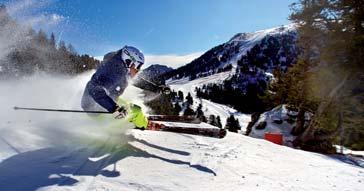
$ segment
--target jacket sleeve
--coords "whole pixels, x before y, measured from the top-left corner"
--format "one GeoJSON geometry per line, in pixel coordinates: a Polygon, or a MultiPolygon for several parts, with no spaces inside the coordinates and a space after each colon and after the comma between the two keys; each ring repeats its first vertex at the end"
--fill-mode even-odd
{"type": "Polygon", "coordinates": [[[105,90],[102,86],[95,84],[92,82],[90,82],[89,85],[89,95],[100,105],[110,112],[114,112],[116,110],[117,106],[117,105],[113,100],[113,99],[108,96],[105,90]]]}

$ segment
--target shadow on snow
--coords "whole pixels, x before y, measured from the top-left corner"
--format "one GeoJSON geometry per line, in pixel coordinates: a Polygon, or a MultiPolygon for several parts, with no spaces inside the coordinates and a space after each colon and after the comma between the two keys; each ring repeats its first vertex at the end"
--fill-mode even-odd
{"type": "MultiPolygon", "coordinates": [[[[187,165],[202,172],[217,175],[214,171],[206,167],[179,160],[165,158],[144,151],[127,143],[123,145],[118,144],[108,145],[104,143],[100,146],[94,146],[90,148],[83,148],[70,151],[68,147],[52,148],[47,148],[21,153],[13,156],[5,160],[0,163],[0,186],[1,190],[35,190],[42,187],[55,185],[62,186],[71,186],[79,181],[71,177],[73,176],[93,176],[102,175],[108,177],[116,177],[121,175],[115,168],[116,162],[128,157],[132,157],[155,158],[170,163],[181,165],[187,165]],[[114,170],[111,171],[104,168],[114,163],[114,170]],[[90,160],[91,157],[101,157],[97,160],[90,160]]],[[[163,151],[181,155],[187,156],[191,153],[171,149],[152,144],[142,140],[132,139],[132,140],[163,151]]]]}

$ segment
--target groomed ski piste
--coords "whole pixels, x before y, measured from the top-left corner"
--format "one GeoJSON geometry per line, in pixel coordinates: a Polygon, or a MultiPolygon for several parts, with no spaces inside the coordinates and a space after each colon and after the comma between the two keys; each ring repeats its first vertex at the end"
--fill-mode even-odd
{"type": "MultiPolygon", "coordinates": [[[[118,127],[109,127],[109,122],[96,121],[83,114],[19,111],[12,110],[13,105],[71,109],[79,109],[79,101],[84,86],[92,73],[88,73],[70,79],[40,75],[16,81],[2,83],[0,93],[1,97],[0,130],[0,190],[113,190],[160,190],[164,191],[187,190],[294,190],[364,190],[364,169],[320,154],[302,151],[234,133],[229,133],[222,139],[167,132],[133,130],[131,125],[123,124],[118,127]]],[[[125,91],[127,100],[141,104],[145,97],[140,89],[131,86],[125,91]]]]}

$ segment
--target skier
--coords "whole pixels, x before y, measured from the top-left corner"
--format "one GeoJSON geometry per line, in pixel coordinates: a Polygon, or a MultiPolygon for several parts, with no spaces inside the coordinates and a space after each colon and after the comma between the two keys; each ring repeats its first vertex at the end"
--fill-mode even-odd
{"type": "Polygon", "coordinates": [[[89,82],[87,84],[82,97],[81,104],[82,110],[101,111],[107,111],[113,114],[114,119],[120,119],[125,118],[128,114],[128,110],[132,112],[133,116],[128,120],[135,124],[137,128],[146,128],[148,121],[142,112],[140,107],[135,105],[130,104],[130,108],[126,105],[121,105],[120,102],[119,97],[124,91],[128,84],[128,80],[136,76],[144,63],[144,56],[142,52],[136,48],[131,46],[125,46],[116,52],[109,53],[104,56],[104,60],[101,65],[93,75],[89,82]]]}

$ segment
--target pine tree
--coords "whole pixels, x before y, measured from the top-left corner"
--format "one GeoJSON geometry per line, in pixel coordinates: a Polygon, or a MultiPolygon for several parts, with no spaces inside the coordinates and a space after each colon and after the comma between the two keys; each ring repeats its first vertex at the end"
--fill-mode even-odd
{"type": "Polygon", "coordinates": [[[43,30],[39,30],[37,35],[36,38],[36,39],[41,46],[46,46],[48,44],[48,40],[47,35],[43,30]]]}
{"type": "Polygon", "coordinates": [[[190,93],[188,93],[188,95],[186,97],[186,101],[188,105],[193,105],[193,99],[190,93]]]}
{"type": "Polygon", "coordinates": [[[314,150],[321,149],[328,150],[339,130],[344,126],[359,130],[364,136],[364,131],[361,125],[355,123],[363,120],[362,113],[363,103],[358,102],[355,97],[364,95],[364,91],[358,91],[356,96],[352,92],[364,83],[361,77],[364,73],[362,65],[364,53],[364,27],[362,23],[362,19],[364,14],[363,5],[360,1],[350,0],[324,1],[300,0],[298,4],[293,4],[292,8],[293,12],[290,18],[296,23],[299,23],[298,29],[299,35],[299,44],[302,50],[299,60],[300,65],[297,65],[296,70],[301,77],[294,85],[298,84],[299,90],[289,92],[288,99],[295,101],[294,106],[298,108],[301,115],[301,119],[297,126],[303,126],[302,118],[304,119],[302,110],[306,110],[310,109],[314,116],[307,128],[299,128],[297,132],[304,131],[294,142],[294,145],[307,146],[307,143],[320,143],[315,145],[310,144],[308,149],[314,150]],[[317,104],[312,106],[307,101],[316,101],[317,104]],[[320,148],[316,145],[327,145],[326,148],[320,148]],[[298,95],[298,99],[292,99],[294,94],[298,95]]]}
{"type": "Polygon", "coordinates": [[[183,102],[184,100],[184,95],[182,91],[178,91],[178,96],[179,100],[183,102]]]}
{"type": "Polygon", "coordinates": [[[77,54],[76,50],[73,46],[72,44],[68,44],[67,49],[70,54],[75,55],[77,54]]]}
{"type": "Polygon", "coordinates": [[[201,118],[204,114],[204,112],[202,110],[202,104],[200,103],[196,111],[196,116],[197,118],[201,118]]]}
{"type": "Polygon", "coordinates": [[[194,110],[189,106],[185,109],[185,110],[183,114],[185,116],[194,116],[196,114],[194,110]]]}
{"type": "Polygon", "coordinates": [[[67,53],[67,49],[66,44],[65,42],[61,40],[58,45],[58,50],[62,53],[66,54],[67,53]]]}
{"type": "Polygon", "coordinates": [[[225,127],[225,129],[227,129],[231,132],[235,132],[237,133],[241,128],[238,120],[236,119],[235,118],[233,115],[230,115],[227,119],[225,127]]]}
{"type": "Polygon", "coordinates": [[[208,121],[208,123],[214,126],[217,126],[216,118],[215,115],[210,115],[208,121]]]}
{"type": "Polygon", "coordinates": [[[241,130],[241,127],[238,119],[235,119],[235,123],[234,123],[236,131],[237,133],[237,130],[241,130]]]}
{"type": "Polygon", "coordinates": [[[55,49],[56,47],[56,41],[54,33],[52,31],[50,38],[50,43],[51,47],[55,49]]]}
{"type": "Polygon", "coordinates": [[[204,115],[200,118],[201,122],[202,122],[206,123],[207,121],[207,119],[205,115],[204,115]]]}
{"type": "Polygon", "coordinates": [[[173,89],[170,94],[172,100],[174,101],[178,101],[177,98],[177,91],[176,93],[173,89]]]}
{"type": "Polygon", "coordinates": [[[220,128],[222,128],[222,125],[220,116],[217,116],[216,119],[216,126],[220,128]]]}
{"type": "Polygon", "coordinates": [[[182,109],[178,102],[177,101],[174,105],[174,113],[175,115],[179,115],[179,113],[180,113],[182,109]]]}

